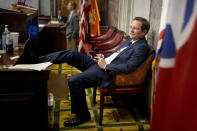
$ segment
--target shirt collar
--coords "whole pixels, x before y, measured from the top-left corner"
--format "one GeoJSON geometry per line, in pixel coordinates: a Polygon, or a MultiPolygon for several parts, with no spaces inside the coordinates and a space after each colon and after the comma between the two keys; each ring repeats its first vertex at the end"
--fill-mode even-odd
{"type": "Polygon", "coordinates": [[[75,10],[72,10],[70,13],[71,16],[75,10]]]}
{"type": "Polygon", "coordinates": [[[137,41],[139,40],[131,40],[132,45],[133,44],[137,41]]]}

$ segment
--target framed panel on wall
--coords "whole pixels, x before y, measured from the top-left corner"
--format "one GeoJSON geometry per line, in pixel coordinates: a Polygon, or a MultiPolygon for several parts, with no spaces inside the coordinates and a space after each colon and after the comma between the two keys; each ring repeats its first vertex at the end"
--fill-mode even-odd
{"type": "MultiPolygon", "coordinates": [[[[0,0],[0,4],[1,2],[0,7],[1,8],[6,8],[7,9],[8,8],[9,9],[11,4],[16,3],[19,1],[17,0],[0,0]]],[[[26,0],[25,3],[26,4],[35,8],[39,9],[39,1],[41,0],[26,0]]]]}
{"type": "MultiPolygon", "coordinates": [[[[61,11],[61,15],[64,17],[67,17],[69,15],[69,11],[67,9],[67,5],[70,0],[57,0],[57,11],[60,10],[61,11]]],[[[77,5],[76,10],[79,9],[79,0],[71,0],[74,1],[77,5]]]]}
{"type": "Polygon", "coordinates": [[[129,27],[131,22],[133,18],[138,16],[139,17],[144,17],[149,20],[150,8],[150,0],[145,0],[147,1],[141,0],[121,0],[121,2],[119,4],[119,11],[118,24],[118,28],[124,31],[128,34],[129,34],[129,27]]]}

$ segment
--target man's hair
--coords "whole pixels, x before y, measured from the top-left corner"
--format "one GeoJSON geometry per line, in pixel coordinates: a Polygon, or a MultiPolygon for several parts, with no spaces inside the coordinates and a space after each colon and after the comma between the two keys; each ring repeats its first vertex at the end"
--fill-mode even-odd
{"type": "Polygon", "coordinates": [[[141,21],[142,23],[141,30],[147,30],[147,34],[150,28],[150,24],[149,21],[142,17],[135,17],[133,20],[141,21]]]}
{"type": "Polygon", "coordinates": [[[73,7],[73,9],[76,9],[77,4],[73,1],[69,1],[69,4],[70,2],[73,7]]]}

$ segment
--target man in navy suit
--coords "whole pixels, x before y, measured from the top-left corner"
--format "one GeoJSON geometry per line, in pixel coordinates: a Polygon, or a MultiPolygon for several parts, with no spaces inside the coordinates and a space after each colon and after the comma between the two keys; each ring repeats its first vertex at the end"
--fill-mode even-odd
{"type": "Polygon", "coordinates": [[[139,65],[143,63],[146,58],[149,51],[149,47],[145,38],[145,35],[148,33],[150,26],[149,22],[144,18],[140,17],[135,17],[130,26],[130,38],[125,42],[114,52],[106,55],[98,54],[94,57],[91,57],[73,50],[69,50],[57,52],[44,56],[39,57],[40,61],[43,62],[50,61],[54,63],[66,63],[77,68],[83,72],[70,77],[68,81],[71,97],[71,112],[76,115],[70,120],[64,122],[64,126],[75,126],[81,124],[90,120],[90,114],[87,106],[86,99],[85,88],[89,88],[100,84],[100,88],[107,88],[111,81],[111,79],[108,73],[110,71],[114,71],[120,73],[129,73],[135,70],[139,65]]]}

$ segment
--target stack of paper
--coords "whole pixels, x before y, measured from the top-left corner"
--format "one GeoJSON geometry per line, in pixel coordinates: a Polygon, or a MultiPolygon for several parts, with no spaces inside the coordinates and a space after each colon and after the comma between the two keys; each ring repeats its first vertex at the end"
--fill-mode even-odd
{"type": "Polygon", "coordinates": [[[45,63],[31,64],[19,64],[8,68],[11,69],[30,69],[40,71],[45,69],[49,66],[53,64],[50,62],[43,62],[45,63]]]}

